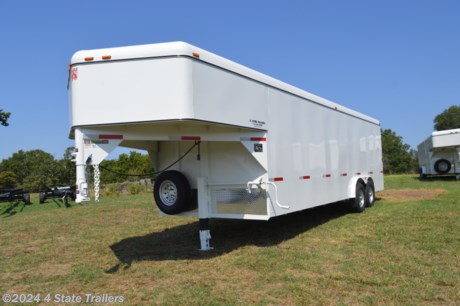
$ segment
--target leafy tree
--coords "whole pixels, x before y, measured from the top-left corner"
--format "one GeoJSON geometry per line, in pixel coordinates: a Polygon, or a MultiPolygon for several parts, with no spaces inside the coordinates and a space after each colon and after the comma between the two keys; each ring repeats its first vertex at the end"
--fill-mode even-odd
{"type": "MultiPolygon", "coordinates": [[[[43,191],[47,185],[53,186],[74,185],[76,178],[76,170],[75,163],[71,161],[72,157],[73,147],[68,147],[60,160],[56,160],[52,155],[41,150],[19,151],[13,154],[10,158],[3,160],[0,164],[0,188],[5,185],[17,187],[21,186],[26,189],[32,192],[43,191]],[[2,182],[2,175],[4,177],[2,182]]],[[[101,163],[102,166],[116,172],[128,174],[141,174],[153,172],[150,156],[133,151],[128,154],[121,154],[117,160],[106,160],[101,163]]],[[[101,181],[103,184],[121,182],[128,180],[137,180],[141,177],[131,177],[117,174],[101,169],[101,181]]],[[[92,167],[88,167],[87,170],[92,175],[92,167]]]]}
{"type": "Polygon", "coordinates": [[[452,105],[447,109],[442,112],[442,113],[437,115],[434,120],[434,129],[437,131],[453,129],[460,128],[460,105],[452,105]]]}
{"type": "Polygon", "coordinates": [[[14,172],[10,171],[4,171],[0,172],[0,188],[14,188],[19,185],[18,179],[14,172]]]}
{"type": "Polygon", "coordinates": [[[414,157],[409,145],[403,143],[403,139],[390,129],[382,130],[382,142],[383,164],[385,173],[389,174],[404,173],[413,172],[416,164],[414,157]]]}
{"type": "Polygon", "coordinates": [[[62,159],[57,161],[58,164],[56,176],[59,183],[59,185],[74,185],[76,180],[76,168],[75,164],[72,160],[73,158],[72,154],[74,150],[74,147],[68,147],[65,151],[63,155],[62,159]]]}
{"type": "Polygon", "coordinates": [[[4,109],[0,109],[0,124],[4,126],[8,126],[9,125],[8,120],[9,116],[10,118],[11,113],[10,112],[6,112],[2,110],[4,109]]]}
{"type": "Polygon", "coordinates": [[[55,185],[58,181],[56,174],[58,167],[58,163],[52,155],[41,150],[24,151],[20,150],[9,158],[4,160],[0,164],[0,171],[10,171],[16,174],[19,185],[30,191],[35,192],[42,190],[48,185],[55,185]]]}
{"type": "MultiPolygon", "coordinates": [[[[138,153],[140,152],[132,151],[128,154],[120,154],[117,160],[106,160],[101,163],[102,166],[115,172],[132,175],[139,174],[146,174],[152,172],[152,164],[149,155],[138,153]]],[[[101,172],[101,183],[109,183],[120,182],[128,180],[137,180],[141,177],[135,176],[126,176],[118,174],[102,169],[101,172]]]]}

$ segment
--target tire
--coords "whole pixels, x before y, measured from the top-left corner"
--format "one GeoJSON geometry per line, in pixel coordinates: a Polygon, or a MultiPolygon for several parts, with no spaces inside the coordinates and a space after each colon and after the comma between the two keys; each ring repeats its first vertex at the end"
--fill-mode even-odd
{"type": "Polygon", "coordinates": [[[365,201],[366,207],[370,207],[374,206],[375,202],[375,189],[374,184],[372,180],[369,180],[365,188],[364,195],[365,193],[365,201]]]}
{"type": "Polygon", "coordinates": [[[356,186],[355,196],[356,197],[350,200],[351,208],[352,211],[358,213],[365,211],[366,205],[365,188],[363,183],[359,182],[358,182],[356,186]]]}
{"type": "Polygon", "coordinates": [[[440,174],[444,174],[448,173],[451,169],[452,165],[451,164],[448,160],[444,159],[438,159],[434,165],[434,167],[435,171],[440,174]]]}
{"type": "Polygon", "coordinates": [[[23,200],[25,204],[31,204],[30,197],[30,193],[24,193],[23,196],[23,200]]]}
{"type": "Polygon", "coordinates": [[[45,202],[46,198],[46,197],[45,193],[40,193],[39,196],[39,203],[42,204],[45,202]]]}
{"type": "Polygon", "coordinates": [[[190,208],[191,198],[191,191],[189,183],[183,174],[177,171],[172,170],[161,173],[156,179],[154,187],[154,198],[159,209],[166,214],[173,215],[187,210],[190,208]]]}

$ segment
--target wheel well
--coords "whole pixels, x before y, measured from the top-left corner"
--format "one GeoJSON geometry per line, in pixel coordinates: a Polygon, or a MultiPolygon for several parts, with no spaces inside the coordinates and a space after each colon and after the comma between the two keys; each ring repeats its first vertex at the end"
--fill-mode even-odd
{"type": "MultiPolygon", "coordinates": [[[[361,185],[366,186],[366,183],[364,178],[360,177],[355,177],[351,179],[348,186],[348,198],[355,198],[356,194],[356,187],[358,183],[363,184],[361,185]]],[[[367,182],[373,182],[372,178],[368,177],[370,178],[367,178],[367,182]]]]}
{"type": "Polygon", "coordinates": [[[373,180],[370,176],[367,181],[367,184],[373,184],[374,186],[374,184],[373,180]]]}

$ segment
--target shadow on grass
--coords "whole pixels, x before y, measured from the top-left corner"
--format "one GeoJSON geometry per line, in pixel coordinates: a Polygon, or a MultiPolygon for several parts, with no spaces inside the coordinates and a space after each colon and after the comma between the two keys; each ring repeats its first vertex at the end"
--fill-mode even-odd
{"type": "Polygon", "coordinates": [[[126,238],[110,246],[119,261],[117,265],[106,270],[107,273],[114,273],[120,269],[129,267],[133,262],[142,261],[180,260],[187,259],[191,260],[212,258],[232,251],[247,245],[264,246],[272,246],[293,238],[311,229],[343,216],[349,213],[349,206],[343,203],[335,203],[299,212],[277,217],[268,221],[238,220],[214,219],[210,220],[211,233],[212,237],[211,245],[215,248],[211,251],[203,252],[198,250],[199,246],[198,222],[183,225],[142,236],[126,238]]]}
{"type": "Polygon", "coordinates": [[[414,176],[413,179],[422,182],[442,181],[458,181],[458,180],[455,175],[440,175],[436,176],[430,176],[424,177],[422,178],[418,176],[414,176]]]}
{"type": "Polygon", "coordinates": [[[21,202],[17,201],[19,202],[10,202],[8,203],[10,204],[5,207],[0,208],[0,215],[1,215],[5,218],[14,216],[18,211],[21,212],[25,209],[26,206],[33,205],[31,204],[32,203],[28,204],[21,202]]]}
{"type": "MultiPolygon", "coordinates": [[[[65,201],[59,198],[54,198],[56,199],[51,199],[51,202],[54,203],[57,207],[62,208],[64,205],[66,208],[70,208],[71,206],[69,202],[65,202],[65,201]]],[[[42,204],[46,204],[47,202],[46,200],[44,203],[40,203],[42,204]]]]}

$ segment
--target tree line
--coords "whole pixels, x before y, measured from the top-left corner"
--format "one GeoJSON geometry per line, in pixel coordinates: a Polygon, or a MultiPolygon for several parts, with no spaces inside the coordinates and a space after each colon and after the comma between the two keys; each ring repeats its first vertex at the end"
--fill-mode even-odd
{"type": "MultiPolygon", "coordinates": [[[[46,190],[47,186],[55,187],[58,186],[70,186],[75,185],[76,175],[76,169],[75,164],[72,160],[73,147],[68,147],[61,159],[55,159],[51,154],[41,150],[19,151],[15,153],[9,158],[3,160],[0,164],[0,188],[15,188],[20,187],[32,192],[38,192],[46,190]]],[[[129,154],[120,154],[116,160],[104,160],[101,164],[102,167],[113,170],[115,172],[127,174],[143,174],[152,172],[152,164],[149,156],[132,150],[129,154]]],[[[137,180],[141,177],[120,175],[109,171],[101,170],[101,179],[102,183],[117,183],[129,180],[137,180]]],[[[87,168],[91,173],[91,167],[87,168]]]]}

